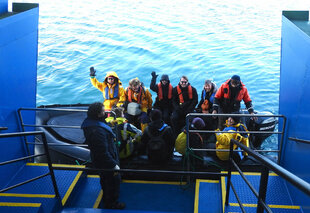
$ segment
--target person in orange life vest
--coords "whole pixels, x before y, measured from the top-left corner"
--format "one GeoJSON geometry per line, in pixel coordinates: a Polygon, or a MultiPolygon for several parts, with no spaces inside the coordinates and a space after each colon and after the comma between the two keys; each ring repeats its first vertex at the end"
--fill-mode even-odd
{"type": "MultiPolygon", "coordinates": [[[[238,111],[240,111],[240,102],[243,100],[249,113],[254,115],[254,110],[252,105],[252,101],[250,97],[247,89],[240,79],[240,76],[234,74],[231,78],[221,85],[221,86],[218,90],[215,96],[213,107],[213,112],[211,113],[215,114],[219,112],[222,113],[230,113],[238,111]]],[[[219,126],[221,129],[223,122],[224,122],[226,118],[221,117],[220,119],[219,117],[219,126]]],[[[254,117],[252,118],[255,120],[258,118],[254,117]]]]}
{"type": "Polygon", "coordinates": [[[176,136],[181,132],[181,130],[185,125],[185,118],[188,113],[194,112],[195,106],[197,105],[198,101],[198,96],[197,91],[194,87],[189,84],[187,76],[182,76],[179,83],[176,87],[173,88],[173,112],[171,118],[171,124],[173,129],[176,136]]]}
{"type": "Polygon", "coordinates": [[[162,75],[159,83],[157,85],[156,83],[156,79],[158,75],[157,76],[155,71],[150,74],[152,75],[152,79],[150,85],[150,89],[158,94],[156,98],[153,106],[155,109],[159,109],[162,113],[162,116],[165,123],[170,124],[170,118],[172,111],[173,107],[172,102],[172,90],[173,88],[170,82],[168,75],[162,75]]]}
{"type": "Polygon", "coordinates": [[[123,105],[125,101],[125,97],[124,90],[122,84],[117,75],[114,71],[107,72],[106,76],[103,82],[99,82],[96,78],[96,71],[92,66],[90,69],[90,78],[92,85],[101,91],[103,95],[104,99],[103,106],[104,104],[105,111],[111,111],[112,107],[114,106],[118,106],[118,107],[123,105]]]}
{"type": "MultiPolygon", "coordinates": [[[[214,97],[217,91],[217,87],[215,83],[210,80],[205,80],[204,86],[201,95],[201,99],[196,109],[196,112],[201,113],[207,114],[212,113],[213,105],[214,101],[214,97]]],[[[215,130],[217,127],[217,120],[212,117],[202,116],[201,117],[204,121],[206,125],[205,131],[206,130],[215,130]]],[[[212,133],[204,133],[203,136],[205,140],[209,140],[210,137],[211,141],[214,137],[214,134],[212,133]]]]}
{"type": "Polygon", "coordinates": [[[215,95],[217,91],[217,87],[215,83],[210,80],[206,80],[204,86],[203,91],[202,89],[201,99],[198,105],[196,110],[197,112],[208,113],[212,113],[213,105],[215,97],[215,95]]]}
{"type": "Polygon", "coordinates": [[[140,126],[142,131],[145,129],[149,120],[147,113],[149,111],[152,109],[152,96],[148,89],[145,88],[137,77],[129,81],[129,86],[126,88],[125,93],[126,100],[125,105],[124,104],[126,110],[125,117],[129,122],[139,128],[140,126]]]}

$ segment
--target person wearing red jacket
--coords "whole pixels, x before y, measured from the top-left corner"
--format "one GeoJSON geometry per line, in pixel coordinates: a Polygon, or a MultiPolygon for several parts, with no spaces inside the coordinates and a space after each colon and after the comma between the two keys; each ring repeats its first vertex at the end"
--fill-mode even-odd
{"type": "MultiPolygon", "coordinates": [[[[215,97],[213,105],[213,114],[220,112],[220,113],[229,114],[233,112],[240,111],[240,102],[243,100],[249,113],[254,115],[254,110],[252,105],[252,101],[249,94],[247,89],[243,83],[238,75],[233,75],[231,78],[224,83],[220,87],[215,95],[215,97]]],[[[225,120],[224,118],[219,120],[221,125],[221,120],[225,120]]]]}

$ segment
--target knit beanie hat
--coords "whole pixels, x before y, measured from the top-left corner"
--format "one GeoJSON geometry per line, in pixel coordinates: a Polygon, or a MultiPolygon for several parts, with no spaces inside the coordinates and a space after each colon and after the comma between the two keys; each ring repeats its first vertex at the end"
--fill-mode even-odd
{"type": "Polygon", "coordinates": [[[161,111],[157,109],[153,109],[150,114],[150,118],[152,121],[161,120],[162,118],[162,112],[161,111]]]}
{"type": "MultiPolygon", "coordinates": [[[[240,118],[242,117],[235,116],[231,116],[231,117],[235,122],[235,124],[238,124],[240,122],[240,118]]],[[[240,112],[238,111],[234,112],[230,113],[232,114],[240,114],[240,112]]]]}
{"type": "Polygon", "coordinates": [[[161,76],[161,81],[165,80],[168,81],[169,81],[169,79],[168,75],[164,74],[161,76]]]}
{"type": "Polygon", "coordinates": [[[205,127],[205,123],[201,118],[197,117],[193,119],[192,124],[194,128],[199,129],[203,129],[205,127]]]}
{"type": "Polygon", "coordinates": [[[240,76],[236,75],[233,75],[231,78],[231,79],[236,81],[239,82],[241,81],[240,76]]]}

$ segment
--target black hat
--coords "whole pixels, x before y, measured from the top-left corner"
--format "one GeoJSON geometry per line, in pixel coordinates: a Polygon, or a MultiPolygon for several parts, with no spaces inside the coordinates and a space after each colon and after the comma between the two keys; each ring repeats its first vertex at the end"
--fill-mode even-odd
{"type": "Polygon", "coordinates": [[[234,75],[230,78],[233,80],[240,82],[241,81],[240,76],[236,75],[234,75]]]}
{"type": "MultiPolygon", "coordinates": [[[[240,118],[242,117],[234,116],[230,116],[235,122],[235,124],[239,123],[240,122],[240,118]]],[[[232,112],[231,114],[240,114],[240,112],[238,111],[234,111],[236,112],[232,112]]]]}
{"type": "Polygon", "coordinates": [[[165,80],[168,81],[169,81],[169,79],[168,75],[164,74],[161,76],[161,81],[165,80]]]}
{"type": "Polygon", "coordinates": [[[162,112],[161,111],[157,109],[153,109],[150,114],[150,118],[152,121],[161,120],[162,118],[162,112]]]}

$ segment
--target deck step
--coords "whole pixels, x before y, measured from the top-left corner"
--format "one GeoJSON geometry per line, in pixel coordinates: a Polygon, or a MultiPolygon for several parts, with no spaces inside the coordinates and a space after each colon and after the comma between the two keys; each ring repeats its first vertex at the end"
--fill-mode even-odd
{"type": "Polygon", "coordinates": [[[43,213],[43,211],[41,207],[41,203],[27,203],[9,202],[0,202],[0,212],[11,213],[9,212],[16,213],[43,213]]]}
{"type": "Polygon", "coordinates": [[[180,182],[149,181],[124,181],[121,185],[120,201],[126,203],[126,210],[131,210],[172,212],[183,212],[185,213],[192,212],[194,208],[195,190],[195,185],[185,186],[187,185],[180,185],[180,182]],[[182,203],[182,205],[179,204],[182,203]]]}
{"type": "Polygon", "coordinates": [[[102,195],[99,176],[97,175],[88,175],[86,176],[81,178],[80,182],[77,185],[72,193],[65,206],[67,208],[71,207],[78,208],[98,208],[102,195]]]}
{"type": "Polygon", "coordinates": [[[178,212],[174,212],[168,211],[170,212],[158,211],[148,211],[142,210],[144,211],[136,210],[117,210],[103,209],[85,208],[67,208],[58,213],[180,213],[178,212]]]}
{"type": "MultiPolygon", "coordinates": [[[[4,193],[0,193],[0,212],[28,212],[28,208],[30,212],[42,212],[46,213],[59,211],[62,205],[61,203],[65,204],[81,174],[81,172],[76,171],[72,171],[54,170],[56,180],[58,188],[60,194],[60,198],[56,198],[53,185],[51,179],[50,175],[23,185],[13,189],[9,190],[4,193]]],[[[48,172],[48,168],[46,164],[42,164],[28,163],[20,169],[20,171],[10,181],[5,187],[8,187],[30,179],[48,172]]]]}
{"type": "Polygon", "coordinates": [[[196,182],[196,190],[195,203],[195,207],[194,212],[200,212],[217,213],[222,212],[222,211],[221,188],[219,180],[209,180],[197,179],[196,182]]]}
{"type": "MultiPolygon", "coordinates": [[[[126,204],[125,210],[130,212],[131,211],[137,212],[141,211],[148,212],[183,212],[185,213],[193,211],[194,203],[194,187],[184,189],[184,185],[181,187],[179,182],[144,181],[135,181],[123,180],[120,187],[120,196],[119,201],[126,204]],[[180,201],[185,204],[183,206],[179,206],[180,201]]],[[[103,204],[101,200],[102,195],[99,176],[95,175],[91,175],[81,181],[72,194],[65,207],[66,208],[94,208],[103,209],[103,204]]]]}
{"type": "MultiPolygon", "coordinates": [[[[273,212],[284,212],[293,213],[302,212],[300,206],[294,205],[287,189],[286,184],[282,178],[273,173],[270,173],[268,180],[267,192],[266,197],[266,202],[269,206],[273,212]]],[[[247,212],[256,212],[257,204],[257,199],[239,174],[234,172],[231,179],[239,197],[247,212]]],[[[225,207],[225,212],[233,212],[240,211],[240,208],[236,198],[231,188],[230,190],[229,201],[229,205],[225,207]]],[[[260,173],[253,173],[249,172],[244,174],[246,177],[253,186],[257,192],[259,191],[260,173]]],[[[222,186],[223,186],[222,190],[226,192],[226,178],[222,178],[223,183],[222,186]]]]}

